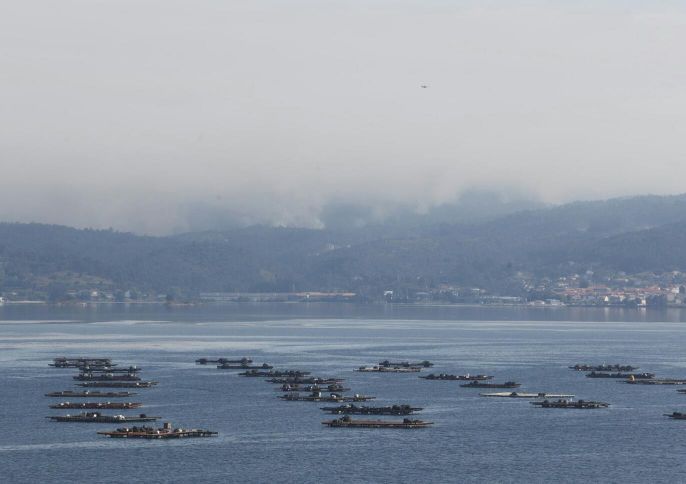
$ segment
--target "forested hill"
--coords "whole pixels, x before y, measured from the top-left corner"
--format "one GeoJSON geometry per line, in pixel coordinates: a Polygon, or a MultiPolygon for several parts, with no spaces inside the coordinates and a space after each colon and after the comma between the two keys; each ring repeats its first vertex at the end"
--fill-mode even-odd
{"type": "Polygon", "coordinates": [[[499,293],[513,294],[521,290],[522,273],[541,278],[574,273],[623,271],[629,272],[686,270],[686,196],[657,197],[653,196],[594,202],[581,202],[550,208],[524,211],[477,223],[404,224],[392,223],[358,228],[342,227],[332,230],[261,227],[253,227],[217,232],[202,232],[166,237],[150,237],[105,230],[81,230],[55,225],[0,223],[0,292],[18,289],[48,290],[58,284],[61,288],[105,287],[127,290],[188,293],[241,291],[266,292],[316,290],[350,290],[372,296],[389,287],[431,288],[440,283],[477,286],[499,293]]]}

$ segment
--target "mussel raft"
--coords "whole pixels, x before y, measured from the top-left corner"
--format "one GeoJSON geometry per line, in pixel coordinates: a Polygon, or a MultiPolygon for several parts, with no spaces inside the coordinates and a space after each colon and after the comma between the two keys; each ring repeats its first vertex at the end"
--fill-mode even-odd
{"type": "Polygon", "coordinates": [[[570,369],[580,371],[587,371],[616,372],[630,372],[639,369],[639,367],[628,365],[613,364],[609,365],[605,364],[597,365],[581,364],[577,364],[568,368],[570,369]]]}
{"type": "Polygon", "coordinates": [[[419,362],[390,362],[389,360],[385,360],[378,363],[378,366],[389,367],[421,367],[426,368],[434,366],[431,362],[426,360],[419,362]]]}
{"type": "Polygon", "coordinates": [[[517,388],[521,386],[521,384],[515,382],[509,381],[502,383],[485,383],[487,382],[473,380],[466,384],[461,384],[460,387],[465,388],[517,388]]]}
{"type": "Polygon", "coordinates": [[[50,405],[49,408],[56,409],[133,409],[142,407],[144,405],[139,402],[86,402],[82,403],[74,402],[61,402],[61,403],[50,405]]]}
{"type": "Polygon", "coordinates": [[[302,377],[310,375],[310,372],[305,371],[291,370],[273,370],[263,371],[254,369],[239,373],[239,376],[250,377],[265,377],[269,378],[286,377],[302,377]]]}
{"type": "Polygon", "coordinates": [[[134,392],[123,391],[117,392],[104,392],[96,391],[92,392],[88,391],[77,392],[71,391],[60,391],[58,392],[54,392],[46,393],[45,396],[52,397],[84,398],[90,397],[97,398],[114,398],[129,397],[137,394],[134,392]]]}
{"type": "Polygon", "coordinates": [[[322,402],[361,402],[375,399],[377,397],[360,395],[356,394],[352,396],[344,396],[336,393],[332,393],[327,396],[317,392],[304,396],[295,393],[287,393],[278,397],[283,400],[290,401],[299,401],[322,402]]]}
{"type": "Polygon", "coordinates": [[[542,408],[576,409],[596,409],[609,407],[609,404],[604,402],[590,401],[581,400],[575,401],[561,399],[556,401],[551,401],[547,400],[534,402],[529,402],[533,405],[542,408]]]}
{"type": "Polygon", "coordinates": [[[77,386],[92,388],[149,388],[154,386],[159,383],[155,381],[86,381],[88,382],[76,383],[77,386]]]}
{"type": "Polygon", "coordinates": [[[211,364],[249,364],[253,362],[253,360],[247,357],[244,357],[238,360],[234,359],[234,360],[226,358],[219,358],[215,359],[207,358],[201,358],[194,360],[198,364],[204,365],[211,364]]]}
{"type": "Polygon", "coordinates": [[[352,404],[348,404],[335,407],[321,407],[321,410],[333,414],[344,414],[367,415],[407,415],[424,410],[420,407],[412,407],[406,404],[381,407],[359,406],[352,404]]]}
{"type": "Polygon", "coordinates": [[[58,422],[83,423],[116,423],[139,422],[148,422],[157,420],[161,417],[155,416],[148,416],[145,414],[141,414],[137,416],[111,415],[103,415],[98,412],[83,412],[76,415],[54,416],[45,417],[58,422]]]}
{"type": "Polygon", "coordinates": [[[357,372],[376,373],[413,373],[420,372],[422,368],[420,367],[402,367],[380,366],[375,366],[367,367],[362,366],[353,370],[357,372]]]}
{"type": "Polygon", "coordinates": [[[433,422],[427,422],[420,420],[415,420],[406,418],[401,421],[371,420],[353,420],[347,415],[341,418],[322,422],[323,425],[335,428],[375,428],[398,429],[410,429],[425,428],[433,424],[433,422]]]}
{"type": "Polygon", "coordinates": [[[598,378],[621,379],[651,379],[655,378],[655,374],[646,372],[642,373],[623,373],[619,372],[615,373],[593,371],[585,375],[588,378],[598,378]]]}
{"type": "Polygon", "coordinates": [[[493,379],[493,376],[487,375],[473,375],[467,374],[463,375],[443,374],[432,374],[427,375],[418,377],[427,380],[435,380],[458,381],[473,381],[488,380],[493,379]]]}
{"type": "Polygon", "coordinates": [[[218,435],[218,432],[199,429],[185,429],[179,428],[173,429],[167,421],[162,428],[156,428],[144,426],[140,427],[120,428],[113,431],[98,432],[99,435],[104,435],[113,438],[130,438],[153,439],[171,439],[186,438],[209,437],[218,435]]]}

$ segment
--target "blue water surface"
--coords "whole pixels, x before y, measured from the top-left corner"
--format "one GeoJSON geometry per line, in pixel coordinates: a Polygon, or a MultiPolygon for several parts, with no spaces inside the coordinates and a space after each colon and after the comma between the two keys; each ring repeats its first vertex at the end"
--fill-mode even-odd
{"type": "Polygon", "coordinates": [[[673,386],[641,386],[588,378],[566,367],[576,363],[628,363],[666,377],[686,377],[686,315],[678,310],[659,311],[579,309],[474,308],[328,304],[238,304],[183,308],[114,305],[83,308],[7,305],[0,308],[0,393],[2,413],[0,440],[0,480],[11,483],[72,482],[304,482],[680,482],[686,475],[685,449],[686,421],[669,420],[662,414],[686,410],[686,394],[679,394],[673,386]],[[59,399],[44,397],[45,392],[73,389],[72,371],[47,367],[54,356],[108,356],[122,364],[143,366],[142,376],[161,382],[156,388],[140,391],[129,400],[144,402],[145,408],[126,413],[158,415],[178,426],[208,428],[220,432],[216,438],[169,441],[117,440],[97,435],[95,431],[113,429],[111,424],[71,424],[50,422],[45,416],[66,413],[47,408],[59,399]],[[308,370],[317,375],[341,377],[354,392],[377,396],[376,404],[407,403],[425,408],[419,417],[436,423],[433,428],[421,430],[331,429],[320,424],[326,417],[316,403],[279,401],[276,387],[261,380],[193,363],[200,356],[245,356],[283,368],[308,370]],[[612,403],[609,409],[588,411],[539,409],[522,400],[482,398],[478,390],[461,388],[457,382],[426,381],[413,374],[363,374],[351,369],[384,360],[430,360],[436,364],[432,372],[494,374],[497,381],[513,380],[523,383],[522,391],[560,392],[612,403]]]}

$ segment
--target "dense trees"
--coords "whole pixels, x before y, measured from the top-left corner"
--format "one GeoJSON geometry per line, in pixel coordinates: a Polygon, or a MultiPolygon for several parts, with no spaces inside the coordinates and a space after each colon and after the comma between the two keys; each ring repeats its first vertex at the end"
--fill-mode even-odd
{"type": "Polygon", "coordinates": [[[426,224],[411,226],[392,224],[331,230],[255,227],[219,232],[203,232],[170,237],[148,237],[106,230],[78,230],[67,227],[35,224],[0,224],[0,288],[42,287],[50,297],[60,297],[65,291],[97,285],[109,286],[116,290],[150,290],[188,294],[211,291],[240,291],[269,292],[326,289],[347,289],[377,295],[384,287],[429,288],[443,282],[482,287],[513,295],[518,290],[517,279],[523,271],[540,277],[574,273],[617,271],[628,272],[686,270],[686,196],[674,197],[642,197],[601,202],[576,203],[555,208],[525,211],[473,224],[426,224]]]}

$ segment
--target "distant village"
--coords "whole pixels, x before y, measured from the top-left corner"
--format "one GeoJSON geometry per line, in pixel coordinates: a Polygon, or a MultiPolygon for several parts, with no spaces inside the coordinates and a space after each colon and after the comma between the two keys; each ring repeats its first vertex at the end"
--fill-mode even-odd
{"type": "Polygon", "coordinates": [[[476,287],[461,287],[445,284],[439,285],[436,289],[419,291],[409,294],[404,290],[399,294],[391,289],[384,292],[385,300],[391,302],[446,302],[468,304],[493,305],[564,306],[635,307],[686,307],[686,274],[678,271],[663,273],[645,273],[634,275],[619,273],[608,276],[598,277],[590,271],[582,275],[563,276],[555,279],[549,278],[537,279],[533,276],[520,274],[519,278],[522,289],[522,295],[495,295],[484,289],[476,287]]]}
{"type": "Polygon", "coordinates": [[[127,303],[190,304],[247,302],[256,303],[283,302],[344,302],[367,303],[434,304],[456,304],[498,306],[524,306],[547,307],[575,306],[643,308],[686,307],[686,273],[676,271],[665,273],[646,273],[631,275],[620,273],[600,277],[589,271],[582,275],[577,274],[555,278],[539,278],[525,274],[518,274],[518,283],[521,288],[516,295],[496,294],[484,288],[441,283],[431,287],[413,287],[408,285],[378,290],[376,294],[363,294],[352,291],[237,292],[208,292],[190,295],[177,292],[162,293],[115,289],[109,285],[100,283],[86,289],[24,289],[6,290],[0,294],[0,303],[55,303],[62,304],[127,303]]]}

